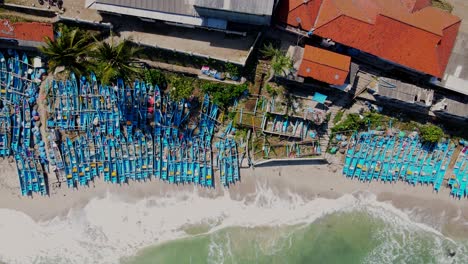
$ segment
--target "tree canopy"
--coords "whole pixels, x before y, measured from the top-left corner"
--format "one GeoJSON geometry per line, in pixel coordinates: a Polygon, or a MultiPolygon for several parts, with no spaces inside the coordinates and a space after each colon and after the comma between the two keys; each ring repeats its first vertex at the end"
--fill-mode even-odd
{"type": "Polygon", "coordinates": [[[50,70],[54,71],[59,67],[63,66],[68,71],[81,75],[87,73],[91,65],[87,57],[89,53],[94,47],[94,42],[90,35],[86,32],[77,28],[71,29],[64,25],[62,25],[58,31],[58,37],[54,40],[47,37],[45,41],[46,45],[39,48],[41,52],[45,54],[48,58],[48,65],[50,70]]]}

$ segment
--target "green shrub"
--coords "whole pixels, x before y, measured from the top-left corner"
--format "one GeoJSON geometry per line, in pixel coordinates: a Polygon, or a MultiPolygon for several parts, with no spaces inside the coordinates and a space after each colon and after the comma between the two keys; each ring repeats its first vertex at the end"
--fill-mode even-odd
{"type": "Polygon", "coordinates": [[[445,0],[432,0],[432,4],[433,6],[449,12],[452,12],[453,8],[453,6],[445,0]]]}
{"type": "Polygon", "coordinates": [[[160,88],[165,89],[166,89],[167,85],[167,81],[165,76],[160,70],[154,69],[146,69],[144,73],[144,77],[146,82],[151,84],[154,85],[158,85],[160,88]]]}
{"type": "Polygon", "coordinates": [[[214,103],[223,108],[225,108],[230,105],[248,89],[247,84],[237,85],[228,85],[220,83],[207,83],[202,84],[201,90],[211,96],[214,103]]]}
{"type": "Polygon", "coordinates": [[[171,99],[178,101],[178,100],[185,99],[189,98],[192,94],[194,87],[193,82],[188,78],[186,78],[182,76],[175,76],[170,79],[169,84],[170,82],[170,93],[171,99]]]}
{"type": "Polygon", "coordinates": [[[422,141],[433,143],[436,143],[440,141],[444,136],[445,135],[442,129],[435,125],[430,124],[419,127],[422,141]]]}
{"type": "Polygon", "coordinates": [[[236,66],[230,63],[227,63],[225,66],[225,71],[231,75],[233,77],[240,77],[240,72],[238,66],[236,66]]]}
{"type": "Polygon", "coordinates": [[[333,120],[333,124],[336,124],[341,121],[342,118],[344,114],[344,111],[338,111],[333,120]]]}
{"type": "Polygon", "coordinates": [[[338,133],[346,131],[355,131],[360,129],[365,126],[365,121],[357,114],[352,113],[352,114],[347,115],[347,118],[332,128],[332,132],[338,133]]]}

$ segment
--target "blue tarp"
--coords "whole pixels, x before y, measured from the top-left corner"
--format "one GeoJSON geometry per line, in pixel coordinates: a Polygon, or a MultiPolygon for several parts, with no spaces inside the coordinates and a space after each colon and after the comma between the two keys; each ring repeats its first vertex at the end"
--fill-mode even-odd
{"type": "Polygon", "coordinates": [[[327,98],[327,96],[320,93],[316,92],[313,97],[313,101],[315,101],[319,103],[324,104],[327,98]]]}

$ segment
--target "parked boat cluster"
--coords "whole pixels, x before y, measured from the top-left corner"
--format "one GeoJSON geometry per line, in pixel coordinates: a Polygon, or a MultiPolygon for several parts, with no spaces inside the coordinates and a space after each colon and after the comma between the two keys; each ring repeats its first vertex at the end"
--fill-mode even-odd
{"type": "MultiPolygon", "coordinates": [[[[192,111],[198,103],[194,100],[174,101],[160,91],[158,86],[148,85],[144,82],[134,81],[133,86],[125,85],[123,81],[118,81],[115,86],[100,85],[92,73],[89,79],[83,77],[78,80],[72,73],[68,80],[62,81],[53,80],[47,87],[48,98],[49,118],[47,125],[50,131],[56,131],[50,134],[50,161],[55,166],[58,177],[70,187],[87,185],[97,177],[102,177],[106,181],[114,183],[126,183],[130,180],[143,181],[155,178],[172,183],[192,183],[212,188],[215,182],[214,173],[212,144],[218,112],[218,106],[210,101],[207,94],[201,104],[198,122],[188,122],[193,116],[192,111]],[[77,137],[68,136],[63,141],[59,130],[69,135],[76,133],[77,137]]],[[[239,166],[237,157],[224,160],[233,183],[239,180],[239,166]]],[[[222,138],[229,141],[229,150],[236,149],[235,141],[222,138]]],[[[237,151],[231,151],[237,155],[237,151]]]]}
{"type": "Polygon", "coordinates": [[[42,139],[40,131],[40,123],[39,113],[35,110],[41,76],[46,70],[39,68],[32,68],[29,64],[28,56],[24,53],[20,59],[19,53],[13,52],[11,57],[7,59],[0,52],[0,60],[1,66],[0,79],[1,83],[0,92],[1,103],[0,124],[0,156],[4,157],[13,156],[16,160],[21,189],[21,193],[25,195],[36,193],[44,195],[48,194],[47,180],[43,169],[47,169],[47,159],[45,143],[42,139]]]}
{"type": "Polygon", "coordinates": [[[405,181],[413,185],[420,184],[433,185],[435,190],[439,191],[450,163],[453,154],[456,146],[448,141],[441,143],[434,144],[430,143],[422,143],[417,134],[407,136],[402,134],[398,136],[386,136],[365,132],[353,136],[352,140],[354,142],[347,152],[343,170],[343,174],[350,178],[357,178],[362,181],[380,180],[386,182],[395,182],[399,180],[405,181]]]}
{"type": "Polygon", "coordinates": [[[468,196],[468,183],[467,185],[468,179],[468,146],[465,144],[458,156],[454,166],[453,172],[448,182],[451,189],[451,195],[460,198],[468,196]]]}

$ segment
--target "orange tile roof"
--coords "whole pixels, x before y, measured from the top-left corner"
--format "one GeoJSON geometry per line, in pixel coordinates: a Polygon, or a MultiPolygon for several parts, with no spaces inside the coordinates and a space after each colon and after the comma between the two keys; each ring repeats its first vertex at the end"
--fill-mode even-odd
{"type": "Polygon", "coordinates": [[[306,46],[304,50],[304,55],[298,73],[299,76],[306,77],[310,77],[320,81],[335,85],[343,85],[345,82],[349,73],[351,58],[347,56],[339,54],[322,49],[310,46],[306,46]]]}
{"type": "Polygon", "coordinates": [[[26,41],[44,42],[45,37],[54,38],[53,25],[48,23],[30,22],[20,22],[12,23],[8,20],[4,19],[5,20],[0,20],[0,38],[8,38],[26,41]]]}
{"type": "MultiPolygon", "coordinates": [[[[441,77],[444,72],[454,44],[456,36],[452,31],[458,31],[460,24],[459,18],[439,9],[427,6],[431,3],[427,0],[310,0],[290,11],[288,16],[279,17],[280,21],[307,31],[314,27],[314,33],[324,38],[330,38],[337,42],[377,56],[382,58],[436,77],[441,77]],[[290,19],[298,16],[301,18],[295,20],[306,21],[303,23],[295,23],[290,19]],[[312,5],[320,11],[314,13],[308,11],[312,5]]],[[[286,0],[292,2],[296,5],[298,1],[286,0]]]]}

